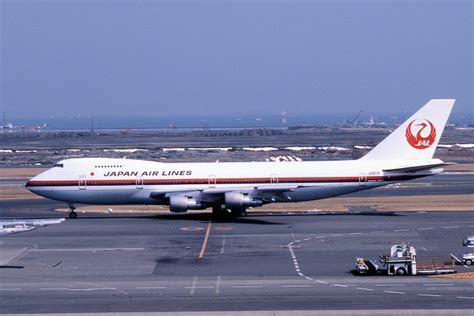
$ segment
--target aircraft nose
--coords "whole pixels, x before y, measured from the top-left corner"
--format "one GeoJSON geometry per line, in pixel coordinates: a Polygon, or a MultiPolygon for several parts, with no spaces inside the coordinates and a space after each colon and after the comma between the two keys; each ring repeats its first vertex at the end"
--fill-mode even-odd
{"type": "Polygon", "coordinates": [[[25,188],[32,192],[34,192],[35,182],[35,178],[37,177],[34,177],[30,179],[25,183],[25,188]]]}

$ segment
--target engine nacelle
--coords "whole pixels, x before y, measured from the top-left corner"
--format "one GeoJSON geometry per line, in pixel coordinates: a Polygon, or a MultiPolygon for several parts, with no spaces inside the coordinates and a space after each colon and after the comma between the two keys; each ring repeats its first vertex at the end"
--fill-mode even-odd
{"type": "Polygon", "coordinates": [[[188,211],[186,210],[198,209],[202,209],[206,208],[206,206],[203,202],[195,200],[194,198],[180,195],[170,196],[169,201],[170,211],[176,213],[180,213],[188,211]]]}
{"type": "Polygon", "coordinates": [[[260,200],[252,197],[247,194],[245,194],[238,192],[229,192],[225,193],[225,207],[232,210],[240,209],[250,207],[254,207],[263,205],[263,202],[260,200]]]}

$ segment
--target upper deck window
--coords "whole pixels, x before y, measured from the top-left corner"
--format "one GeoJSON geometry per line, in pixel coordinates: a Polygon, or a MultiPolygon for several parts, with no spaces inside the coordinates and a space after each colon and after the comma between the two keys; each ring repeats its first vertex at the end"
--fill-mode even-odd
{"type": "Polygon", "coordinates": [[[64,166],[64,164],[60,163],[58,163],[54,165],[54,167],[58,167],[63,168],[64,166]]]}

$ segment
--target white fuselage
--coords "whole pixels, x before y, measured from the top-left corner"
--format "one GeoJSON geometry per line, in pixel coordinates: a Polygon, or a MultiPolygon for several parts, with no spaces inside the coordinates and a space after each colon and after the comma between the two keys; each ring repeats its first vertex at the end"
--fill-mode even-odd
{"type": "Polygon", "coordinates": [[[45,197],[70,203],[101,204],[168,204],[170,195],[189,193],[194,198],[203,200],[216,198],[211,196],[228,191],[236,191],[264,196],[264,203],[277,202],[294,202],[320,199],[349,193],[439,173],[442,169],[431,169],[408,174],[404,173],[384,172],[384,170],[441,162],[436,159],[409,161],[375,161],[361,160],[339,161],[304,162],[186,163],[165,163],[137,160],[98,158],[65,159],[54,167],[31,179],[26,185],[29,190],[45,197]]]}

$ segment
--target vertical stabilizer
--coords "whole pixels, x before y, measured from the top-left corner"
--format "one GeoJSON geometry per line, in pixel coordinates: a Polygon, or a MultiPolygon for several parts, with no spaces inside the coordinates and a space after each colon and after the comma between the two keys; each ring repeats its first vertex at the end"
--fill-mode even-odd
{"type": "Polygon", "coordinates": [[[361,159],[370,160],[399,160],[422,159],[431,159],[441,137],[451,111],[455,101],[454,99],[432,99],[388,136],[361,159]]]}

